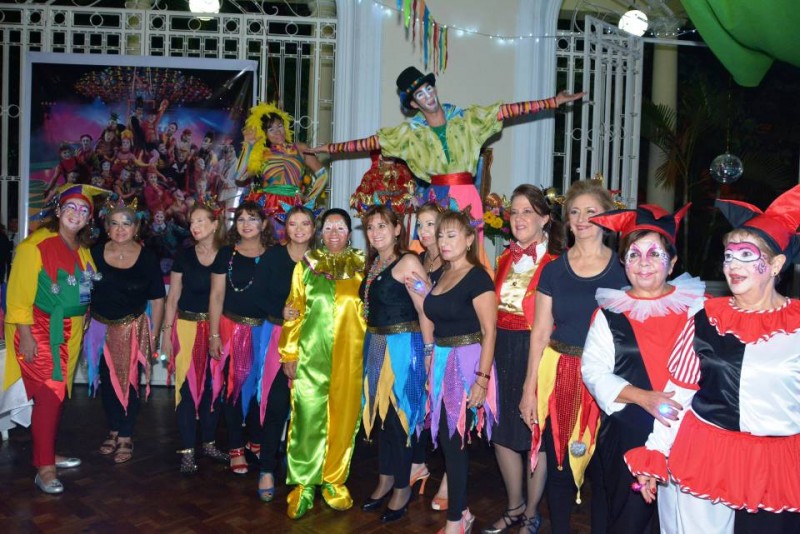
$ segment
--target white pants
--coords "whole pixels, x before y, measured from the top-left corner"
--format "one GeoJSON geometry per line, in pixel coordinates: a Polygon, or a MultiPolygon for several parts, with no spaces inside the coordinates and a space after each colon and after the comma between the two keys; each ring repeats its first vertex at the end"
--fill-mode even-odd
{"type": "Polygon", "coordinates": [[[732,534],[734,525],[734,510],[720,503],[714,504],[709,500],[696,497],[688,493],[682,492],[674,482],[670,481],[668,485],[658,484],[658,508],[660,524],[660,533],[665,534],[732,534]]]}

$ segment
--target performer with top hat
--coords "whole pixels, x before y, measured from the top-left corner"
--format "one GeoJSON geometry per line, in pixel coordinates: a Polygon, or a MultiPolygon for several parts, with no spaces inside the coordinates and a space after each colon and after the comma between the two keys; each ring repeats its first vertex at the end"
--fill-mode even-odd
{"type": "Polygon", "coordinates": [[[724,237],[723,270],[732,296],[709,299],[680,332],[669,360],[669,381],[665,391],[675,394],[670,398],[684,407],[669,427],[657,422],[645,445],[629,451],[624,457],[632,473],[637,476],[645,502],[651,503],[663,491],[656,486],[671,481],[679,486],[675,515],[661,520],[662,532],[693,533],[697,532],[800,533],[800,395],[800,301],[780,295],[775,287],[780,274],[800,258],[800,240],[796,231],[800,223],[800,185],[778,197],[764,212],[745,202],[717,200],[717,206],[735,228],[724,237]]]}
{"type": "MultiPolygon", "coordinates": [[[[553,109],[565,103],[581,99],[585,93],[569,94],[564,90],[554,97],[542,100],[484,106],[474,105],[462,108],[449,104],[441,104],[437,93],[435,76],[431,73],[426,75],[411,65],[398,76],[396,83],[402,109],[409,113],[421,112],[410,120],[395,127],[383,128],[369,138],[320,146],[314,150],[334,154],[344,152],[363,152],[380,149],[383,155],[403,159],[416,177],[432,185],[437,198],[453,197],[462,211],[472,205],[472,213],[482,213],[482,201],[474,184],[474,178],[482,145],[493,135],[501,130],[506,119],[553,109]]],[[[477,244],[482,252],[483,231],[479,227],[477,244]]]]}
{"type": "MultiPolygon", "coordinates": [[[[655,510],[630,490],[634,481],[624,462],[623,455],[629,449],[644,444],[655,420],[668,426],[682,406],[672,399],[673,393],[663,393],[669,377],[668,362],[673,342],[692,315],[702,308],[705,283],[686,274],[667,282],[677,260],[675,243],[678,225],[690,206],[685,206],[673,215],[654,205],[644,205],[634,209],[616,210],[592,217],[592,222],[610,230],[620,232],[621,243],[619,251],[631,288],[599,288],[596,297],[600,308],[595,312],[581,359],[583,381],[603,412],[597,442],[596,459],[599,463],[606,497],[608,533],[645,533],[655,510]]],[[[674,513],[675,485],[660,490],[659,513],[666,519],[674,513]]]]}
{"type": "Polygon", "coordinates": [[[84,330],[84,317],[90,301],[92,284],[97,280],[97,272],[88,247],[91,232],[88,224],[94,211],[92,197],[107,191],[86,185],[66,185],[56,191],[54,207],[49,207],[40,215],[46,219],[43,225],[17,246],[9,278],[5,330],[7,344],[4,395],[21,393],[34,401],[31,420],[33,463],[37,470],[35,485],[46,494],[60,494],[65,489],[57,477],[57,469],[76,467],[82,462],[77,458],[66,458],[55,454],[56,438],[65,396],[70,393],[84,330]]]}

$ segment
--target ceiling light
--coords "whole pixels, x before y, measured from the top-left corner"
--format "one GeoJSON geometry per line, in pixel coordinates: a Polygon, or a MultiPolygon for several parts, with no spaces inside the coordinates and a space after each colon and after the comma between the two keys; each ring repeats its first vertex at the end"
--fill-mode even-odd
{"type": "Polygon", "coordinates": [[[192,13],[219,13],[220,7],[220,0],[189,0],[189,8],[192,13]]]}
{"type": "Polygon", "coordinates": [[[646,14],[639,10],[628,10],[620,19],[618,25],[619,29],[636,36],[641,37],[647,31],[648,25],[648,18],[646,14]]]}

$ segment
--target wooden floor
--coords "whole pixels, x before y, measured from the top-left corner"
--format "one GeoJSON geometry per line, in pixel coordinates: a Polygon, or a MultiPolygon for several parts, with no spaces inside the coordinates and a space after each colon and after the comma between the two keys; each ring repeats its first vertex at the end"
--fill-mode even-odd
{"type": "MultiPolygon", "coordinates": [[[[33,485],[35,471],[30,465],[31,443],[28,428],[12,429],[9,440],[0,447],[0,533],[46,532],[51,533],[74,532],[218,532],[365,533],[382,532],[431,533],[445,524],[445,514],[431,510],[430,501],[438,486],[438,478],[430,481],[424,496],[413,498],[407,517],[389,525],[381,525],[378,513],[364,513],[358,506],[371,492],[377,478],[377,447],[358,438],[348,486],[357,504],[348,512],[337,512],[327,507],[318,493],[313,509],[302,519],[294,521],[285,516],[287,488],[279,483],[274,502],[266,504],[256,500],[257,468],[244,477],[232,475],[222,466],[203,459],[199,460],[200,471],[193,477],[182,477],[178,471],[178,436],[174,418],[173,389],[155,387],[149,401],[143,405],[134,437],[134,458],[126,464],[116,465],[96,451],[105,434],[104,417],[99,399],[88,399],[84,386],[76,386],[73,398],[66,403],[58,440],[58,452],[81,457],[84,464],[78,468],[59,471],[66,490],[61,496],[47,496],[33,485]]],[[[492,449],[483,442],[472,442],[468,493],[470,508],[477,518],[474,532],[478,532],[500,516],[505,505],[505,494],[492,449]]],[[[577,507],[572,519],[573,532],[589,533],[589,494],[585,486],[583,504],[577,507]]],[[[429,462],[433,474],[441,476],[441,454],[433,453],[429,462]]],[[[545,519],[541,533],[546,534],[550,531],[543,503],[545,519]]],[[[225,443],[225,431],[220,428],[219,443],[225,443]]]]}

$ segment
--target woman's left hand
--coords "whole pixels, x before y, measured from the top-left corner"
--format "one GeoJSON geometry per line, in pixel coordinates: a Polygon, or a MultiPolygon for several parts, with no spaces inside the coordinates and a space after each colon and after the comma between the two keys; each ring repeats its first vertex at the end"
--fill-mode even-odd
{"type": "Polygon", "coordinates": [[[425,297],[430,291],[432,287],[425,279],[426,278],[413,271],[409,275],[405,277],[404,283],[408,291],[411,291],[421,296],[425,297]]]}
{"type": "Polygon", "coordinates": [[[470,389],[469,394],[467,401],[467,408],[478,408],[482,407],[486,399],[487,392],[486,388],[479,384],[476,380],[473,384],[470,389]]]}

